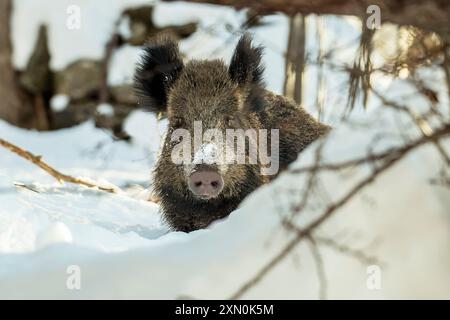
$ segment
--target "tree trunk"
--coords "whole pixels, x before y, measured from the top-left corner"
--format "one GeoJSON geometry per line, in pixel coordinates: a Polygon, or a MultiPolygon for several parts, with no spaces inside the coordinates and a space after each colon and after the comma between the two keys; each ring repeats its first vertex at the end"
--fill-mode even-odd
{"type": "Polygon", "coordinates": [[[446,0],[410,0],[406,1],[392,0],[283,0],[187,0],[193,2],[208,3],[233,6],[239,9],[244,8],[251,8],[261,14],[266,14],[276,12],[282,12],[293,17],[297,13],[308,14],[312,13],[319,14],[352,15],[358,16],[363,19],[368,17],[367,11],[368,5],[377,5],[380,9],[382,22],[391,22],[400,25],[412,25],[426,30],[433,31],[446,37],[450,34],[450,1],[446,0]]]}
{"type": "Polygon", "coordinates": [[[34,114],[30,98],[21,88],[18,83],[18,79],[14,69],[12,60],[11,27],[12,0],[1,0],[0,3],[0,118],[20,127],[30,128],[34,126],[34,114]]]}
{"type": "Polygon", "coordinates": [[[302,97],[303,75],[305,63],[305,18],[302,14],[298,14],[291,18],[290,19],[290,24],[288,44],[286,55],[286,72],[284,87],[284,95],[289,98],[293,99],[296,103],[301,104],[302,102],[302,97]]]}

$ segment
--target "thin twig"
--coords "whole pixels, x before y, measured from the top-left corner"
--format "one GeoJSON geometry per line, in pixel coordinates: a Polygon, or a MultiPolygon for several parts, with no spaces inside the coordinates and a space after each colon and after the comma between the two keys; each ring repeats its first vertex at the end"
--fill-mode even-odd
{"type": "MultiPolygon", "coordinates": [[[[384,105],[394,108],[396,110],[406,113],[412,120],[417,126],[423,135],[426,136],[431,134],[432,130],[427,120],[423,117],[418,114],[414,111],[393,101],[391,101],[386,98],[376,90],[371,91],[382,101],[384,105]]],[[[447,164],[450,165],[450,158],[448,154],[447,154],[445,150],[439,142],[440,141],[433,141],[434,144],[441,155],[447,164]]]]}
{"type": "Polygon", "coordinates": [[[333,239],[318,236],[314,236],[316,243],[327,246],[343,254],[345,254],[354,258],[360,262],[365,265],[372,265],[374,264],[379,265],[383,265],[384,263],[380,261],[377,257],[368,255],[362,250],[356,249],[337,242],[333,239]]]}
{"type": "Polygon", "coordinates": [[[43,161],[41,156],[37,156],[13,144],[2,139],[0,139],[0,145],[9,150],[15,153],[21,157],[33,163],[48,173],[52,176],[59,182],[65,182],[82,185],[87,187],[100,189],[99,190],[111,193],[115,193],[118,191],[114,188],[110,187],[105,187],[97,184],[93,182],[90,182],[64,174],[56,170],[43,161]]]}
{"type": "MultiPolygon", "coordinates": [[[[432,135],[425,136],[410,144],[408,144],[402,147],[398,147],[390,148],[386,151],[380,153],[374,154],[370,154],[363,157],[341,162],[336,163],[322,164],[315,164],[307,167],[292,169],[288,171],[293,174],[297,174],[308,173],[314,170],[319,171],[323,170],[334,171],[357,166],[368,163],[376,163],[374,162],[385,160],[391,157],[395,157],[399,154],[405,153],[418,146],[430,142],[435,142],[439,140],[434,138],[436,134],[430,134],[432,135]]],[[[450,125],[446,125],[444,128],[435,132],[443,132],[444,130],[444,134],[439,137],[449,134],[445,132],[445,131],[450,125]]]]}
{"type": "Polygon", "coordinates": [[[318,245],[316,241],[312,235],[307,236],[308,239],[310,244],[311,252],[316,263],[318,276],[319,286],[319,298],[320,300],[324,300],[326,299],[327,287],[326,272],[325,271],[323,258],[320,252],[318,245]]]}
{"type": "MultiPolygon", "coordinates": [[[[316,180],[318,167],[313,167],[310,171],[309,177],[307,182],[306,185],[305,191],[303,194],[302,200],[296,205],[291,209],[292,213],[290,219],[295,218],[293,217],[302,211],[307,204],[310,196],[313,191],[315,186],[317,182],[316,180]]],[[[316,150],[315,151],[315,163],[320,163],[321,161],[322,155],[322,151],[324,147],[326,140],[323,140],[316,150]]]]}

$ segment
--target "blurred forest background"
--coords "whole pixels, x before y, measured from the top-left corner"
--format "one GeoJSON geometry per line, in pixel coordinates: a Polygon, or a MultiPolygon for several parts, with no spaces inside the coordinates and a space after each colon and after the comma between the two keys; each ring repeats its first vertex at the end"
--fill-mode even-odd
{"type": "MultiPolygon", "coordinates": [[[[153,21],[153,4],[126,8],[117,19],[109,39],[105,44],[102,58],[97,60],[87,58],[74,61],[62,69],[52,69],[47,26],[41,24],[33,50],[25,67],[18,70],[14,65],[11,29],[14,0],[1,0],[0,65],[0,95],[2,99],[0,106],[0,118],[20,127],[41,130],[55,130],[72,126],[93,118],[99,127],[107,128],[119,139],[128,139],[128,134],[122,130],[122,123],[130,111],[138,107],[131,84],[112,86],[108,83],[108,73],[113,54],[123,45],[142,46],[147,39],[161,32],[170,33],[180,40],[189,37],[199,28],[195,22],[180,25],[157,27],[153,21]],[[109,117],[98,112],[97,107],[106,104],[112,107],[109,117]],[[59,106],[52,107],[51,98],[59,95],[59,106]],[[129,32],[121,32],[123,23],[128,24],[129,32]]],[[[333,60],[333,52],[320,52],[314,60],[305,49],[307,18],[312,14],[352,15],[360,18],[363,25],[358,54],[353,64],[336,66],[348,72],[349,85],[348,96],[348,111],[354,107],[357,96],[361,95],[365,104],[371,87],[371,74],[379,71],[397,76],[403,76],[413,80],[416,69],[425,64],[440,63],[449,82],[449,23],[450,13],[448,1],[438,0],[401,2],[392,0],[364,1],[343,0],[335,1],[314,1],[290,0],[236,1],[222,0],[198,1],[206,3],[228,5],[245,11],[246,17],[239,29],[228,25],[229,34],[232,39],[247,31],[252,31],[265,23],[260,21],[263,16],[280,12],[290,17],[288,43],[283,53],[286,63],[285,82],[283,94],[302,104],[303,72],[310,65],[324,65],[333,60]],[[366,23],[369,18],[373,23],[382,21],[384,27],[367,28],[366,23]],[[376,55],[383,57],[383,64],[375,67],[371,59],[376,55]],[[368,9],[372,4],[378,8],[377,12],[368,9]],[[374,20],[373,14],[379,14],[378,21],[374,20]]],[[[316,107],[320,112],[323,108],[324,81],[318,79],[316,107]]],[[[429,97],[432,103],[438,96],[428,85],[421,83],[417,89],[429,97]]],[[[321,37],[326,37],[326,31],[317,19],[317,38],[313,40],[320,46],[321,37]]]]}

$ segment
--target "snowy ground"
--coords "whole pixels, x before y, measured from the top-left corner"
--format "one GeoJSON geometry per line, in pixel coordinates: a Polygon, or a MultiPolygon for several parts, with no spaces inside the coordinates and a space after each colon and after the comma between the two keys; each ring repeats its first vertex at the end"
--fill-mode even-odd
{"type": "MultiPolygon", "coordinates": [[[[39,168],[5,150],[0,149],[0,298],[176,298],[186,296],[198,298],[227,298],[278,252],[291,238],[280,225],[280,219],[306,184],[305,177],[284,174],[272,184],[262,188],[253,194],[228,218],[208,228],[187,234],[170,231],[161,221],[158,206],[144,200],[151,183],[150,174],[165,125],[146,112],[136,111],[127,120],[125,129],[133,138],[133,143],[113,142],[108,134],[88,122],[74,128],[47,133],[27,132],[0,121],[0,136],[36,154],[43,155],[46,162],[66,173],[120,186],[124,193],[112,195],[73,185],[60,185],[39,168]],[[68,267],[74,265],[81,269],[81,290],[71,290],[67,287],[68,267]]],[[[381,274],[381,289],[371,290],[367,285],[369,264],[324,245],[319,246],[325,268],[328,298],[450,298],[450,195],[448,190],[428,183],[442,165],[435,149],[427,145],[386,172],[359,196],[345,206],[319,230],[321,235],[378,257],[381,274]]],[[[96,1],[95,8],[87,1],[75,1],[87,12],[95,9],[96,15],[85,14],[85,29],[70,31],[58,27],[64,20],[67,1],[51,2],[54,9],[42,11],[42,15],[32,14],[39,7],[50,7],[50,1],[17,0],[14,24],[15,64],[23,67],[33,44],[24,34],[33,34],[40,20],[51,22],[52,66],[59,69],[79,57],[98,57],[117,14],[126,5],[143,1],[96,1]],[[94,33],[89,26],[98,21],[94,33]],[[68,42],[67,32],[73,32],[68,42]],[[109,10],[102,10],[107,2],[109,10]]],[[[237,38],[225,39],[222,27],[227,23],[237,26],[243,17],[231,9],[175,3],[159,5],[155,16],[161,25],[200,20],[204,28],[181,44],[181,49],[191,57],[229,59],[237,38]],[[221,21],[211,34],[208,26],[221,21]]],[[[248,292],[243,298],[299,298],[314,299],[319,297],[317,266],[307,241],[300,245],[257,286],[248,292]]],[[[372,123],[374,129],[368,132],[342,125],[331,135],[324,148],[324,161],[338,161],[365,154],[369,142],[381,133],[392,138],[382,140],[377,149],[381,150],[401,142],[398,116],[378,110],[375,106],[368,112],[354,114],[354,119],[372,123]]],[[[266,18],[272,23],[256,32],[255,41],[266,45],[267,85],[274,91],[281,92],[284,70],[284,61],[281,54],[286,43],[287,21],[281,15],[266,18]]],[[[368,173],[367,167],[348,172],[320,175],[321,194],[335,201],[368,173]]],[[[124,47],[115,56],[109,82],[118,83],[130,81],[139,48],[124,47]]],[[[326,21],[332,27],[326,40],[328,45],[339,47],[357,37],[354,21],[330,17],[326,21]]],[[[324,120],[335,125],[342,96],[343,75],[329,73],[327,79],[330,88],[326,104],[337,105],[325,113],[324,120]]],[[[310,206],[299,216],[298,223],[303,225],[316,217],[321,206],[310,206]]],[[[293,166],[302,167],[314,162],[316,142],[293,166]]],[[[381,77],[376,82],[380,89],[388,90],[397,84],[381,77]]],[[[308,92],[314,92],[315,74],[312,67],[308,72],[308,92]]],[[[336,53],[337,60],[352,57],[355,47],[336,53]]],[[[419,112],[422,103],[414,98],[419,112]]],[[[306,97],[307,106],[312,98],[306,97]]]]}
{"type": "MultiPolygon", "coordinates": [[[[281,226],[279,216],[289,211],[293,192],[299,192],[307,181],[297,176],[283,175],[274,183],[259,190],[249,197],[242,206],[227,219],[209,228],[188,234],[169,232],[160,222],[157,206],[139,199],[134,195],[110,195],[74,186],[59,186],[37,168],[5,151],[1,151],[0,237],[0,297],[5,298],[176,298],[182,296],[205,298],[223,298],[229,296],[290,240],[281,226]],[[81,290],[69,290],[66,286],[68,267],[73,265],[81,267],[81,290]],[[35,191],[13,186],[12,182],[31,183],[35,191]]],[[[443,189],[432,187],[427,182],[441,165],[433,147],[425,147],[387,172],[373,185],[347,205],[320,229],[320,234],[336,240],[343,244],[361,249],[380,259],[381,274],[381,290],[369,290],[366,285],[368,264],[324,246],[320,246],[328,283],[327,296],[333,298],[450,298],[450,254],[448,247],[450,240],[449,193],[443,189]]],[[[45,152],[47,161],[68,173],[107,180],[119,185],[126,179],[145,186],[149,170],[148,161],[136,161],[144,152],[139,146],[127,147],[118,143],[111,144],[108,153],[122,155],[100,163],[76,154],[88,144],[93,147],[102,134],[89,123],[64,132],[31,135],[2,123],[0,132],[9,139],[39,154],[47,147],[60,152],[45,152]],[[71,156],[60,159],[65,152],[71,156]]],[[[318,298],[317,269],[306,241],[266,277],[258,287],[244,296],[250,298],[318,298]]],[[[325,159],[342,160],[366,152],[365,144],[378,132],[363,136],[358,135],[348,138],[355,130],[342,127],[326,142],[325,159]]],[[[367,174],[367,167],[350,172],[320,176],[325,194],[336,201],[357,181],[367,174]]],[[[314,146],[294,165],[301,167],[314,162],[314,146]]],[[[315,218],[318,212],[312,207],[300,215],[299,223],[304,224],[315,218]]]]}
{"type": "MultiPolygon", "coordinates": [[[[67,225],[70,230],[77,230],[81,233],[71,231],[72,242],[90,246],[107,252],[121,250],[145,244],[146,240],[136,236],[133,232],[144,233],[146,237],[155,238],[168,231],[160,225],[156,205],[143,200],[149,193],[142,189],[149,187],[151,166],[154,161],[155,153],[146,145],[141,145],[137,141],[132,147],[123,142],[113,142],[106,132],[96,128],[92,122],[85,123],[75,128],[48,133],[32,133],[14,128],[2,122],[1,127],[2,137],[37,154],[48,155],[45,159],[53,166],[72,175],[86,177],[114,184],[129,192],[136,200],[132,200],[127,194],[115,196],[121,201],[111,201],[111,195],[71,185],[62,186],[45,172],[13,154],[2,149],[0,183],[2,203],[0,249],[4,252],[30,252],[44,244],[39,240],[49,238],[46,234],[47,227],[52,231],[52,223],[58,221],[67,225]],[[126,244],[120,241],[121,237],[128,239],[126,244]],[[25,184],[28,188],[16,186],[25,184]]],[[[151,115],[136,111],[128,120],[127,124],[136,126],[145,118],[148,122],[148,127],[154,129],[157,121],[151,115]]],[[[159,135],[149,130],[146,141],[159,141],[159,135]]],[[[66,237],[63,231],[60,236],[66,237]]]]}

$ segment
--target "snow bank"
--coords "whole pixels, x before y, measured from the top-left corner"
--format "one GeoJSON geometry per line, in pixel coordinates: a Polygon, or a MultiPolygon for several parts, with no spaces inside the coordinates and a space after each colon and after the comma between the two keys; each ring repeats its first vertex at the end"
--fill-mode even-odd
{"type": "MultiPolygon", "coordinates": [[[[288,212],[295,195],[299,196],[306,183],[305,178],[285,173],[273,183],[255,191],[228,219],[216,223],[210,228],[187,234],[173,232],[163,235],[163,228],[155,229],[157,210],[153,204],[119,195],[93,196],[94,191],[86,190],[78,194],[79,190],[55,189],[22,192],[17,197],[26,203],[13,205],[13,210],[0,209],[1,219],[25,219],[26,223],[9,223],[10,229],[19,226],[29,236],[39,213],[48,219],[63,222],[73,238],[69,243],[52,244],[42,249],[25,254],[7,253],[0,255],[0,298],[176,298],[182,296],[201,298],[227,298],[275,255],[293,237],[280,226],[280,217],[288,212]],[[81,271],[81,290],[69,290],[66,285],[68,277],[67,268],[73,265],[79,266],[81,271]],[[35,214],[34,219],[23,218],[35,214]]],[[[329,298],[450,298],[450,254],[448,247],[450,236],[449,193],[427,183],[441,163],[433,146],[426,146],[409,156],[379,177],[374,183],[340,210],[320,228],[319,234],[353,247],[360,248],[379,258],[381,271],[381,290],[369,290],[366,285],[368,264],[324,246],[320,246],[327,279],[327,292],[329,298]]],[[[318,286],[317,270],[307,242],[301,244],[260,283],[246,294],[244,298],[317,298],[318,286]]],[[[351,128],[344,126],[331,134],[324,147],[324,161],[340,160],[366,153],[367,144],[380,130],[363,135],[351,128]]],[[[340,198],[358,181],[368,174],[368,167],[341,173],[325,173],[320,175],[321,194],[334,201],[340,198]]],[[[302,211],[297,222],[303,226],[316,217],[323,208],[318,202],[302,211]]],[[[293,167],[304,167],[314,162],[316,143],[297,160],[293,167]]],[[[3,237],[14,230],[0,232],[3,237]]],[[[394,145],[400,141],[389,141],[394,145]]],[[[20,240],[31,243],[31,239],[20,240]]]]}

